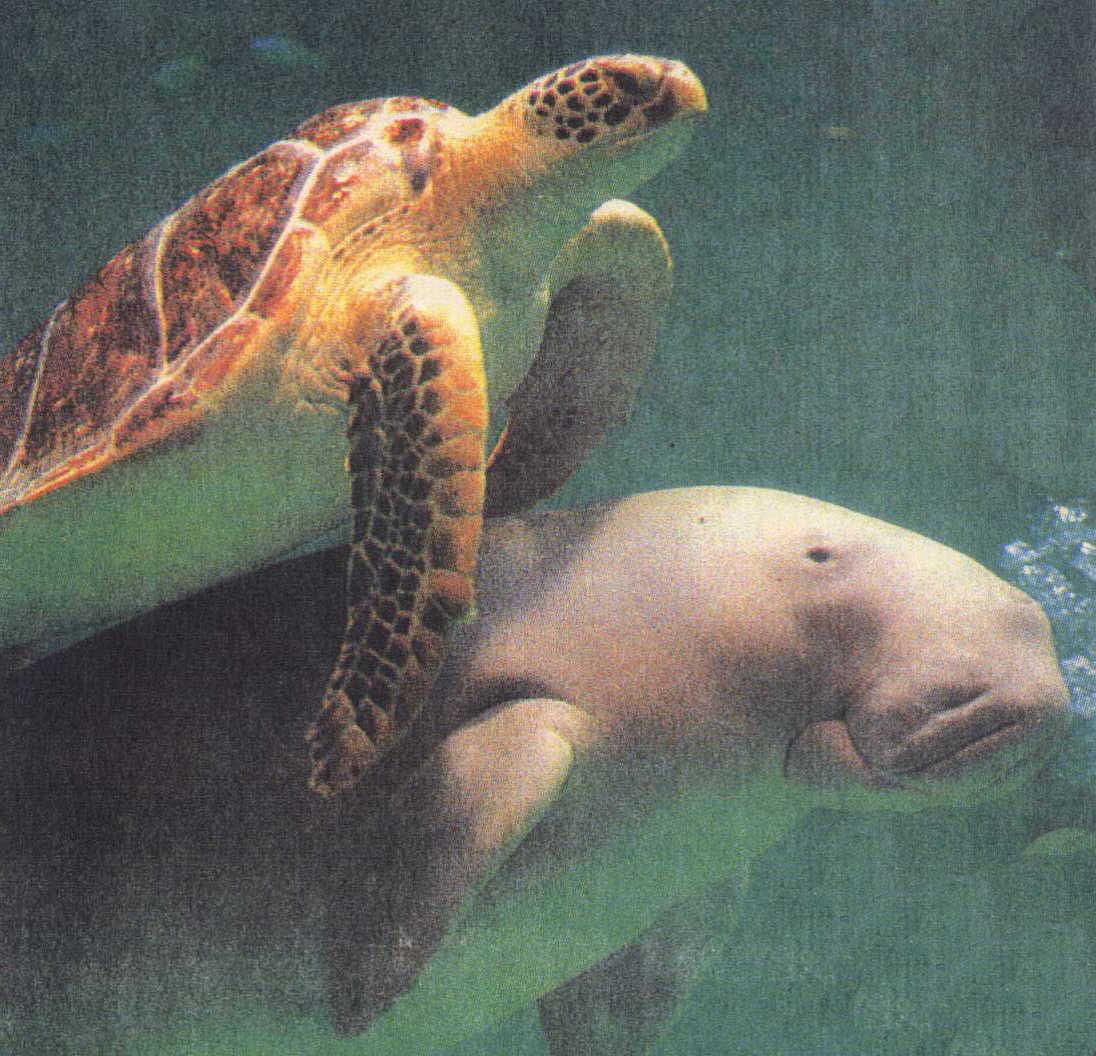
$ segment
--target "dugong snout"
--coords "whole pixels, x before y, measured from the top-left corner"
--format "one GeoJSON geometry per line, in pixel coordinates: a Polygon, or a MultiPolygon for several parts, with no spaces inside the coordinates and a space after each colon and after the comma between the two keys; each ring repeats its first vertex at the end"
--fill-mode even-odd
{"type": "Polygon", "coordinates": [[[911,793],[910,805],[983,797],[1008,786],[1039,762],[1067,722],[1069,697],[1062,678],[1048,620],[1036,602],[973,562],[947,550],[953,574],[963,573],[950,597],[937,594],[935,606],[908,610],[900,592],[887,608],[886,630],[863,656],[861,683],[846,697],[844,714],[810,724],[794,741],[786,756],[785,772],[792,779],[822,792],[871,791],[886,793],[887,806],[895,807],[893,793],[911,793]]]}

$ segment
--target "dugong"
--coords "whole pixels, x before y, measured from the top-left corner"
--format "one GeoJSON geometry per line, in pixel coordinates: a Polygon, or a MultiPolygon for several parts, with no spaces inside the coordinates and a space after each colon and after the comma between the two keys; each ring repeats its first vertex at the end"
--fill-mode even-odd
{"type": "Polygon", "coordinates": [[[477,617],[459,628],[432,700],[411,737],[363,786],[358,800],[342,809],[332,850],[327,931],[331,999],[338,1033],[363,1036],[353,1052],[411,1054],[442,1048],[536,999],[553,1055],[643,1053],[664,1028],[731,920],[751,862],[816,806],[901,810],[983,799],[1016,784],[1034,767],[1066,715],[1067,699],[1046,617],[1033,601],[971,559],[914,533],[824,502],[763,488],[703,487],[644,494],[591,509],[551,513],[493,525],[480,558],[477,617]]]}

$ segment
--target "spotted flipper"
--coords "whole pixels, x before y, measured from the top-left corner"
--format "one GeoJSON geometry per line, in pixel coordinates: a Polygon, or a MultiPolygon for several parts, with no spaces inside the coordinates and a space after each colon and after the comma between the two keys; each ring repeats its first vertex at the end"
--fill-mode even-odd
{"type": "Polygon", "coordinates": [[[672,266],[668,248],[656,221],[635,205],[614,199],[593,212],[587,226],[565,246],[548,277],[545,295],[548,305],[542,342],[528,373],[507,402],[510,417],[488,464],[485,513],[502,517],[529,507],[556,491],[600,442],[608,429],[629,420],[640,383],[654,352],[658,327],[670,294],[672,266]]]}
{"type": "Polygon", "coordinates": [[[324,795],[346,790],[407,730],[424,704],[440,664],[447,631],[472,605],[484,490],[484,441],[487,419],[485,384],[478,328],[472,309],[459,289],[447,281],[424,275],[397,282],[386,325],[371,337],[350,378],[349,466],[354,524],[347,576],[348,613],[343,642],[316,721],[309,734],[313,763],[310,788],[324,795]]]}

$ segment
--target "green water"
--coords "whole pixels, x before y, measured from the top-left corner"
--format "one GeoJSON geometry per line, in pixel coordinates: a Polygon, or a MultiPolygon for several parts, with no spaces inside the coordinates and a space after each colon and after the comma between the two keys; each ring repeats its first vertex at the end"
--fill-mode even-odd
{"type": "MultiPolygon", "coordinates": [[[[611,438],[554,501],[567,506],[648,488],[715,482],[773,485],[832,499],[926,533],[997,564],[1002,544],[1025,539],[1038,557],[1000,565],[1052,608],[1080,710],[1090,714],[1096,580],[1081,560],[1096,538],[1045,503],[1095,491],[1092,349],[1096,299],[1053,255],[1081,250],[1095,210],[1086,183],[1096,140],[1089,122],[1096,15],[1086,1],[529,4],[91,2],[7,5],[0,17],[5,164],[0,169],[0,333],[9,346],[96,266],[223,170],[330,103],[376,95],[420,93],[478,112],[537,74],[591,53],[630,50],[684,58],[707,85],[712,113],[683,157],[633,197],[660,220],[676,258],[676,289],[659,354],[632,425],[611,438]]],[[[313,700],[339,616],[337,600],[289,578],[187,619],[184,611],[98,643],[0,690],[0,1052],[78,1054],[343,1053],[325,1034],[309,840],[279,818],[298,819],[299,714],[266,710],[268,701],[313,700]]],[[[1096,831],[1090,728],[1083,728],[1042,784],[998,806],[896,819],[818,813],[764,855],[724,956],[677,1018],[658,1052],[782,1056],[1083,1054],[1096,1050],[1096,858],[1082,834],[1096,831]],[[1038,836],[1066,829],[1068,835],[1024,851],[1038,836]]],[[[542,1055],[534,1013],[527,1010],[453,1052],[542,1055]]]]}

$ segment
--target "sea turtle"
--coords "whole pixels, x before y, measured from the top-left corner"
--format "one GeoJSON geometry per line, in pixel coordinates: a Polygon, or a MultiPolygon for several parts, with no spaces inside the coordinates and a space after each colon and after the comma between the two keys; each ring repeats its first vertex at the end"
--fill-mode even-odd
{"type": "Polygon", "coordinates": [[[540,78],[476,118],[430,99],[399,97],[336,105],[228,172],[108,263],[0,362],[0,649],[11,655],[118,620],[298,547],[353,512],[346,634],[314,728],[312,788],[323,794],[347,788],[405,730],[428,694],[451,622],[470,611],[482,515],[520,509],[555,490],[609,426],[627,418],[669,289],[670,256],[656,222],[636,207],[614,199],[656,172],[679,150],[707,102],[700,81],[679,62],[623,54],[580,61],[540,78]],[[508,396],[510,416],[484,479],[489,406],[500,409],[508,396]]]}

